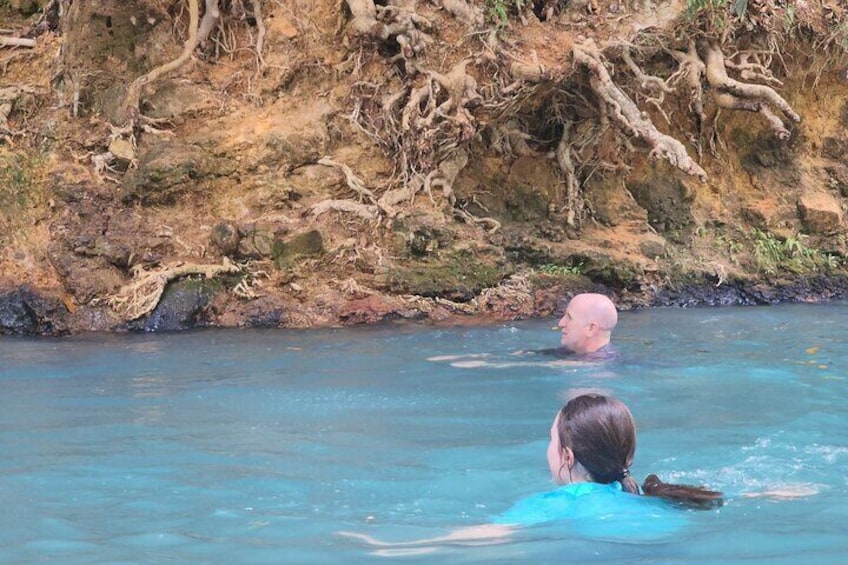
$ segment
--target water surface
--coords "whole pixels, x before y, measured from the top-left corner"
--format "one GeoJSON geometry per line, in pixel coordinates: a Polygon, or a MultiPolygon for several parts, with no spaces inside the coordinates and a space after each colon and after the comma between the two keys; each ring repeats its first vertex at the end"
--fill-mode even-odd
{"type": "Polygon", "coordinates": [[[848,304],[748,308],[649,310],[623,313],[614,338],[623,360],[612,364],[572,366],[512,351],[557,345],[552,319],[490,327],[438,329],[408,326],[320,331],[208,331],[171,335],[84,336],[66,339],[0,338],[0,506],[0,563],[372,563],[381,559],[367,545],[333,534],[340,530],[358,531],[391,541],[427,537],[489,520],[522,497],[551,488],[545,456],[550,421],[565,398],[583,389],[600,389],[618,396],[631,407],[640,430],[633,476],[656,473],[668,481],[705,484],[728,493],[728,503],[718,511],[685,512],[686,527],[668,540],[589,539],[560,524],[525,529],[504,544],[483,547],[443,546],[431,555],[392,558],[406,562],[493,563],[845,563],[848,486],[848,341],[848,304]],[[745,496],[770,491],[792,494],[793,498],[745,496]]]}

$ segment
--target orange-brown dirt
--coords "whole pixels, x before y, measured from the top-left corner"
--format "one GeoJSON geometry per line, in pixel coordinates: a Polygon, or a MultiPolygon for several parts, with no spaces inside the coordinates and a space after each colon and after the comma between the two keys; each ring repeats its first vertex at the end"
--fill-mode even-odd
{"type": "MultiPolygon", "coordinates": [[[[247,1],[222,1],[219,26],[183,66],[143,88],[136,115],[121,106],[131,81],[178,56],[189,34],[186,0],[35,2],[43,9],[62,5],[61,19],[51,27],[27,2],[0,1],[0,36],[33,37],[35,47],[0,47],[0,297],[29,304],[31,323],[7,323],[4,331],[31,332],[182,328],[196,325],[305,327],[404,319],[439,321],[507,319],[554,314],[572,292],[591,289],[611,294],[621,308],[659,304],[746,303],[836,297],[845,291],[845,204],[848,193],[848,114],[845,58],[823,17],[845,17],[827,2],[809,2],[817,10],[797,32],[780,34],[781,11],[767,12],[771,29],[752,15],[737,20],[723,51],[769,49],[764,61],[774,81],[747,80],[773,87],[802,119],[781,141],[761,114],[716,107],[704,78],[704,121],[693,114],[690,94],[681,81],[655,105],[621,59],[622,46],[632,46],[645,73],[667,79],[677,68],[669,50],[685,53],[688,38],[709,39],[715,22],[688,18],[684,2],[537,2],[516,13],[513,3],[469,2],[479,18],[468,22],[438,2],[377,2],[383,23],[389,7],[427,20],[413,28],[431,39],[408,51],[395,35],[356,31],[353,3],[334,0],[262,0],[260,19],[247,1]],[[615,123],[614,109],[602,106],[588,69],[574,62],[574,45],[597,45],[612,79],[657,129],[680,142],[708,176],[705,182],[651,153],[651,141],[615,123]],[[163,293],[156,311],[128,315],[129,284],[159,274],[147,287],[163,293]],[[235,264],[209,282],[178,269],[235,264]],[[560,147],[568,147],[578,193],[570,192],[560,147]],[[490,7],[510,8],[508,26],[497,31],[490,7]],[[560,143],[566,127],[572,127],[570,143],[560,143]],[[266,30],[258,52],[259,20],[266,30]],[[462,88],[448,78],[471,78],[462,88]]],[[[771,3],[751,0],[749,10],[771,3]]]]}

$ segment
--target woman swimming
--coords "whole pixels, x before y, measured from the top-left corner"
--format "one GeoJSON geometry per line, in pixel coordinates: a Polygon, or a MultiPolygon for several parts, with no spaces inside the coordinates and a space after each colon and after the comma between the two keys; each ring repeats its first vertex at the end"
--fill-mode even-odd
{"type": "MultiPolygon", "coordinates": [[[[633,495],[656,497],[681,505],[697,508],[711,508],[722,504],[722,493],[695,486],[662,483],[656,475],[649,475],[640,489],[630,472],[636,448],[635,423],[631,413],[624,403],[612,397],[591,393],[572,398],[557,414],[551,427],[547,458],[553,481],[561,486],[557,490],[522,499],[509,510],[494,519],[494,523],[460,529],[444,536],[405,542],[383,542],[364,534],[339,531],[340,535],[362,540],[375,547],[390,548],[422,548],[436,544],[477,544],[502,542],[518,527],[571,519],[585,528],[587,519],[601,514],[617,516],[615,528],[631,530],[645,527],[644,516],[655,516],[655,507],[634,504],[637,500],[633,495]]],[[[605,517],[605,528],[613,524],[605,517]]]]}

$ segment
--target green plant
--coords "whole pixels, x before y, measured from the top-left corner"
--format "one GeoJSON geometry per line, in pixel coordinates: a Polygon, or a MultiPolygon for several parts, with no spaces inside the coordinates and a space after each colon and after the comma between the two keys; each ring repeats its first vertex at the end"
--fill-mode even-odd
{"type": "Polygon", "coordinates": [[[577,264],[569,266],[565,265],[560,265],[549,263],[543,264],[535,268],[538,273],[556,276],[577,275],[582,274],[584,265],[582,262],[577,264]]]}
{"type": "Polygon", "coordinates": [[[525,4],[524,0],[486,0],[487,14],[489,18],[496,26],[500,30],[507,26],[510,13],[518,13],[524,8],[525,4]]]}
{"type": "Polygon", "coordinates": [[[28,156],[16,153],[0,153],[0,210],[10,212],[24,208],[34,195],[35,181],[35,174],[40,161],[40,156],[28,156]]]}
{"type": "Polygon", "coordinates": [[[784,32],[788,34],[795,30],[796,22],[796,8],[794,4],[790,4],[786,9],[783,21],[784,32]]]}
{"type": "Polygon", "coordinates": [[[713,241],[713,247],[722,252],[726,251],[729,253],[729,257],[732,263],[738,264],[738,255],[743,251],[743,247],[742,243],[726,235],[718,234],[713,241]]]}
{"type": "Polygon", "coordinates": [[[713,12],[719,10],[723,10],[727,4],[727,0],[687,0],[686,5],[686,15],[689,20],[694,19],[699,13],[706,12],[713,12]]]}
{"type": "Polygon", "coordinates": [[[825,253],[820,250],[811,248],[805,243],[806,235],[799,234],[781,239],[768,232],[755,228],[752,232],[754,251],[754,260],[758,269],[768,274],[773,274],[780,270],[786,270],[797,273],[816,271],[820,269],[836,269],[840,263],[838,258],[831,254],[825,253]]]}

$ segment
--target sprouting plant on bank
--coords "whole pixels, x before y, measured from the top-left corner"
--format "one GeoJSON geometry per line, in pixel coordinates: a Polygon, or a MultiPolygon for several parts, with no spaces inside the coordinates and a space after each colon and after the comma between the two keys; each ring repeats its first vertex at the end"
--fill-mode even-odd
{"type": "Polygon", "coordinates": [[[524,8],[525,4],[524,0],[486,0],[487,14],[488,18],[494,23],[499,30],[505,28],[508,22],[510,13],[519,13],[524,8]]]}
{"type": "Polygon", "coordinates": [[[0,210],[8,211],[19,210],[26,206],[34,198],[36,170],[40,163],[40,156],[27,156],[20,154],[0,153],[0,210]]]}
{"type": "Polygon", "coordinates": [[[561,265],[550,263],[543,264],[535,268],[536,272],[543,274],[557,276],[578,275],[582,274],[585,265],[581,262],[574,265],[561,265]]]}
{"type": "Polygon", "coordinates": [[[769,232],[754,228],[751,233],[753,240],[753,253],[755,264],[759,270],[768,274],[774,274],[781,270],[799,273],[838,268],[840,262],[837,257],[817,249],[811,248],[805,243],[806,235],[799,234],[782,239],[769,232]]]}

